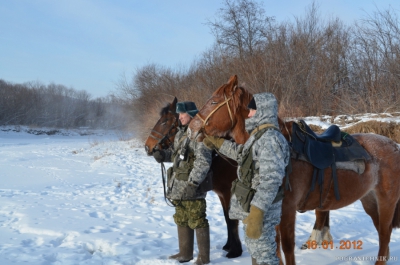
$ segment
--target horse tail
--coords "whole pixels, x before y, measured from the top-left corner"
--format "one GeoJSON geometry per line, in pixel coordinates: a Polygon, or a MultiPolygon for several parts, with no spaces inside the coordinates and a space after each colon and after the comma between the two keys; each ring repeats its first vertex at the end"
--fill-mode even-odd
{"type": "Polygon", "coordinates": [[[395,228],[400,228],[400,200],[399,200],[396,205],[394,215],[392,221],[392,227],[395,228]]]}

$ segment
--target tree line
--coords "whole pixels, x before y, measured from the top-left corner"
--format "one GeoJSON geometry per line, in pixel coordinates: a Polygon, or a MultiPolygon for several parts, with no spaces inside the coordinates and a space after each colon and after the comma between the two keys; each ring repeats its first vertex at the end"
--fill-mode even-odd
{"type": "Polygon", "coordinates": [[[120,100],[114,96],[92,99],[86,91],[80,91],[57,84],[44,85],[39,82],[32,82],[21,84],[13,84],[4,80],[0,79],[0,125],[22,125],[44,127],[69,128],[86,127],[93,128],[120,129],[124,128],[128,119],[124,114],[124,107],[120,100]]]}
{"type": "Polygon", "coordinates": [[[303,17],[295,17],[293,21],[276,21],[274,17],[267,17],[262,4],[251,0],[225,0],[214,20],[206,21],[215,39],[215,44],[206,50],[187,69],[178,69],[152,64],[146,65],[136,70],[131,79],[123,78],[117,89],[120,96],[127,104],[136,117],[135,124],[140,124],[142,136],[145,137],[158,118],[160,108],[176,96],[180,101],[187,100],[195,101],[199,108],[214,91],[228,80],[231,75],[236,74],[242,86],[254,93],[267,91],[275,94],[280,104],[279,114],[283,117],[297,117],[315,115],[328,115],[351,114],[371,112],[375,113],[400,111],[400,25],[397,11],[389,7],[385,10],[376,9],[372,14],[368,14],[349,25],[334,17],[323,19],[315,2],[307,8],[303,17]]]}

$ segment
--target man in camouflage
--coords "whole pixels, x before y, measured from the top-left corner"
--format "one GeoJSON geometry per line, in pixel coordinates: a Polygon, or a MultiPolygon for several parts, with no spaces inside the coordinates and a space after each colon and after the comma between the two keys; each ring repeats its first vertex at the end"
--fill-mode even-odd
{"type": "Polygon", "coordinates": [[[286,167],[290,158],[289,147],[287,141],[280,132],[277,118],[278,106],[275,96],[269,93],[255,94],[248,107],[250,111],[246,124],[246,130],[250,133],[250,137],[243,146],[221,138],[210,136],[204,139],[203,143],[210,149],[215,149],[238,162],[238,180],[234,181],[229,216],[233,219],[243,220],[246,246],[252,258],[252,264],[267,264],[272,265],[279,264],[279,259],[276,254],[275,228],[280,222],[282,201],[276,198],[284,176],[286,167]]]}
{"type": "Polygon", "coordinates": [[[157,162],[173,162],[173,166],[168,169],[167,198],[171,200],[175,207],[174,221],[177,225],[179,244],[179,253],[171,256],[168,258],[177,260],[181,263],[191,261],[193,257],[194,231],[196,231],[196,235],[199,251],[198,257],[195,264],[208,264],[210,261],[210,248],[209,225],[206,215],[206,203],[205,199],[207,192],[211,187],[203,184],[210,183],[212,181],[206,177],[210,169],[212,158],[212,151],[205,147],[201,141],[191,140],[188,136],[188,124],[198,111],[194,102],[178,102],[176,110],[179,115],[180,125],[177,133],[175,137],[173,148],[166,150],[156,150],[153,155],[157,162]]]}

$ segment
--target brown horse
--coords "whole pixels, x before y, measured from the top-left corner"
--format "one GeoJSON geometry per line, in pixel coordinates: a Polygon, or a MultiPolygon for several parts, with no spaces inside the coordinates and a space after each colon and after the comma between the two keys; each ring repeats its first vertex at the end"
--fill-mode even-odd
{"type": "MultiPolygon", "coordinates": [[[[237,178],[237,172],[236,174],[237,165],[235,161],[229,159],[227,160],[219,156],[213,156],[211,168],[213,171],[213,190],[218,196],[222,205],[225,219],[227,226],[228,238],[226,243],[223,248],[224,250],[228,251],[226,257],[233,258],[241,256],[242,252],[242,247],[238,232],[238,220],[233,220],[229,219],[228,212],[230,200],[230,190],[232,181],[237,178]]],[[[160,115],[161,116],[155,125],[145,143],[145,150],[148,155],[152,155],[155,149],[168,149],[172,144],[174,140],[178,125],[178,115],[176,112],[176,108],[177,98],[174,98],[173,102],[169,104],[161,110],[160,115]]]]}
{"type": "MultiPolygon", "coordinates": [[[[350,170],[337,169],[337,175],[341,199],[337,200],[335,196],[334,188],[330,186],[332,173],[330,169],[326,170],[324,176],[325,180],[322,188],[325,198],[321,206],[319,192],[312,192],[307,196],[312,181],[313,167],[310,163],[292,158],[292,172],[289,177],[292,190],[286,190],[282,205],[282,215],[279,227],[280,237],[280,242],[285,256],[286,264],[291,265],[295,264],[294,250],[295,246],[295,222],[296,210],[303,211],[313,210],[319,207],[319,211],[327,211],[341,208],[361,199],[364,210],[371,218],[378,232],[379,240],[378,258],[375,264],[385,264],[389,257],[389,245],[392,229],[400,227],[400,208],[399,204],[400,194],[400,179],[398,175],[400,171],[400,150],[397,144],[387,137],[373,134],[354,134],[353,136],[372,158],[365,162],[365,169],[362,175],[350,170]]],[[[237,77],[233,76],[229,82],[218,89],[200,111],[199,117],[194,119],[190,125],[191,131],[202,130],[209,135],[232,135],[235,139],[245,139],[244,126],[240,128],[235,128],[230,124],[245,124],[242,122],[223,122],[228,119],[243,120],[247,117],[241,111],[227,110],[231,106],[225,105],[216,110],[219,102],[224,101],[224,97],[230,98],[237,89],[237,77]],[[242,135],[234,135],[233,132],[242,132],[242,135]],[[208,117],[207,122],[203,123],[204,117],[208,117]],[[231,115],[228,113],[236,113],[231,115]]],[[[279,119],[281,132],[289,142],[290,140],[293,121],[285,123],[279,119]]],[[[240,103],[238,108],[244,108],[246,103],[240,103]]],[[[234,102],[241,102],[238,98],[234,102]]]]}
{"type": "MultiPolygon", "coordinates": [[[[195,117],[191,122],[190,127],[194,131],[205,129],[207,134],[212,135],[216,135],[221,137],[234,139],[236,143],[243,144],[248,139],[249,135],[245,129],[243,117],[247,117],[248,113],[247,105],[252,98],[252,94],[238,85],[237,76],[232,76],[229,80],[227,84],[222,85],[212,96],[204,106],[200,114],[195,117]],[[219,111],[217,120],[212,116],[214,112],[218,111],[221,107],[223,111],[219,111]],[[231,128],[228,130],[219,130],[220,126],[222,128],[231,128]]],[[[330,241],[332,240],[329,224],[329,211],[319,211],[315,210],[316,220],[310,236],[308,240],[315,241],[318,245],[322,244],[323,240],[330,241]]],[[[222,178],[218,181],[225,181],[225,185],[231,187],[230,180],[222,178]]],[[[307,243],[303,243],[302,249],[307,249],[307,243]]]]}

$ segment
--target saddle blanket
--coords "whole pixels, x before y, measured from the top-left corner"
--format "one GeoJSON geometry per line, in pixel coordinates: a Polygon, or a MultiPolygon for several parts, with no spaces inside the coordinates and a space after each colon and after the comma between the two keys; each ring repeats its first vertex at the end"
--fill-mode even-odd
{"type": "MultiPolygon", "coordinates": [[[[365,163],[364,159],[360,159],[360,160],[349,161],[341,162],[336,162],[336,169],[347,170],[351,170],[359,174],[363,174],[365,170],[365,163]]],[[[309,163],[309,162],[303,154],[295,155],[297,154],[292,153],[292,158],[304,161],[309,163]]]]}

